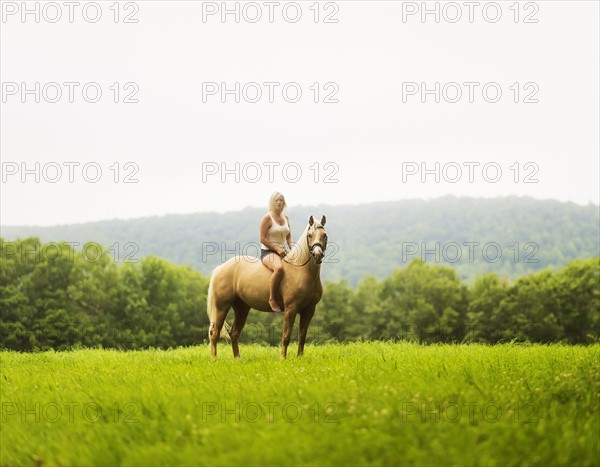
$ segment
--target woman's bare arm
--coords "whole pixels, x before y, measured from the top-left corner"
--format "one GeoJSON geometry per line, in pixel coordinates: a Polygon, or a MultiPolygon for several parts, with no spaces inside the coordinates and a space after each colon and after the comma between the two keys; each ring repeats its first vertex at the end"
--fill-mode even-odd
{"type": "Polygon", "coordinates": [[[292,236],[291,231],[291,224],[290,224],[288,216],[285,216],[286,220],[287,220],[288,224],[290,230],[286,238],[287,243],[290,249],[292,248],[293,244],[292,236]]]}

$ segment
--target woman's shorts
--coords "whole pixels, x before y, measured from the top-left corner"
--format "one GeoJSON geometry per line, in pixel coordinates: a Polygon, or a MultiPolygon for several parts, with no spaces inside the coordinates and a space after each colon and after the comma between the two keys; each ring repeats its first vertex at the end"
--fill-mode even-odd
{"type": "Polygon", "coordinates": [[[269,254],[273,253],[277,255],[277,252],[273,251],[275,250],[265,249],[261,249],[261,261],[269,254]]]}

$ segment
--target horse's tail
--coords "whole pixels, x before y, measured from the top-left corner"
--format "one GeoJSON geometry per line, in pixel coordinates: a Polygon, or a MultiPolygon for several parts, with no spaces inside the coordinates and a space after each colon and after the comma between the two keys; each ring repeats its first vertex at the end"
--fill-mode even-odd
{"type": "MultiPolygon", "coordinates": [[[[214,270],[209,283],[207,298],[207,314],[210,322],[209,326],[208,337],[210,342],[210,337],[211,331],[215,323],[216,319],[217,310],[214,297],[213,284],[215,276],[215,272],[214,270]]],[[[231,328],[229,324],[225,320],[224,326],[226,333],[225,337],[228,337],[231,328]]],[[[221,338],[222,329],[219,336],[221,338]]]]}

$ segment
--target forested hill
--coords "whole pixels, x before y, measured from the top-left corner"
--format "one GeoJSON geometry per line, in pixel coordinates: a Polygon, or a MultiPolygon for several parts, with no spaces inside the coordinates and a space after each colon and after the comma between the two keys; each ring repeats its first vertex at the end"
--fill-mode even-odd
{"type": "MultiPolygon", "coordinates": [[[[413,200],[342,206],[294,206],[288,211],[295,242],[299,239],[310,214],[320,217],[326,215],[329,240],[328,254],[322,269],[322,278],[332,280],[347,279],[352,286],[367,274],[381,278],[417,257],[429,262],[454,266],[463,279],[470,280],[484,272],[494,272],[512,279],[548,267],[559,267],[576,258],[590,258],[600,255],[599,236],[599,207],[595,205],[581,206],[572,203],[517,197],[489,199],[445,197],[429,201],[413,200]]],[[[205,213],[107,221],[50,227],[2,227],[2,235],[7,241],[34,236],[45,242],[97,242],[116,251],[119,246],[119,260],[155,255],[167,259],[176,264],[189,264],[206,275],[218,264],[238,253],[257,254],[259,222],[266,209],[246,208],[241,211],[222,214],[205,213]]]]}

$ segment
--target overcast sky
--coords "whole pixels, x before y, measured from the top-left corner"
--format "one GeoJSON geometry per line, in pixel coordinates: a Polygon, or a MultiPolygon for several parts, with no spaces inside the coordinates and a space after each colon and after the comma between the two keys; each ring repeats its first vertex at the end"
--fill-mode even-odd
{"type": "MultiPolygon", "coordinates": [[[[27,2],[32,12],[22,17],[22,2],[2,2],[1,43],[1,152],[2,166],[1,221],[3,225],[50,225],[179,213],[240,210],[247,206],[265,206],[274,189],[285,193],[290,209],[298,205],[360,203],[411,198],[524,195],[580,203],[599,203],[599,1],[556,1],[480,3],[472,8],[466,2],[426,2],[431,12],[422,18],[422,2],[362,1],[310,2],[239,2],[239,23],[234,12],[221,18],[222,2],[121,2],[117,10],[112,2],[82,2],[71,11],[64,2],[27,2]]],[[[233,12],[237,2],[226,3],[233,12]]]]}

